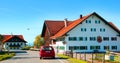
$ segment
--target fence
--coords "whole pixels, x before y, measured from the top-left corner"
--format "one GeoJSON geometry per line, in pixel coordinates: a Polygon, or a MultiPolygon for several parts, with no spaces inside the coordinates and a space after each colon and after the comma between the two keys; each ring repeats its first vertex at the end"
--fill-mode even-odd
{"type": "MultiPolygon", "coordinates": [[[[97,63],[105,63],[105,53],[84,53],[83,51],[82,53],[76,53],[75,51],[74,53],[70,52],[70,53],[67,53],[68,56],[72,57],[72,58],[75,58],[81,60],[87,61],[88,63],[96,63],[97,62],[97,63]],[[99,61],[93,59],[100,59],[99,61]]],[[[119,55],[116,53],[114,54],[114,52],[109,54],[114,54],[114,55],[118,55],[120,61],[120,55],[119,55]]],[[[119,61],[118,63],[120,63],[119,61]]],[[[119,54],[120,54],[120,53],[119,54]]]]}

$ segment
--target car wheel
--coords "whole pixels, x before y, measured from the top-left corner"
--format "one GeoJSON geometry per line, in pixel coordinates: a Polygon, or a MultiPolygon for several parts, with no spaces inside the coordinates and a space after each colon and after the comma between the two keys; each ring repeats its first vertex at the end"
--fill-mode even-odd
{"type": "Polygon", "coordinates": [[[42,59],[42,57],[39,58],[42,59]]]}

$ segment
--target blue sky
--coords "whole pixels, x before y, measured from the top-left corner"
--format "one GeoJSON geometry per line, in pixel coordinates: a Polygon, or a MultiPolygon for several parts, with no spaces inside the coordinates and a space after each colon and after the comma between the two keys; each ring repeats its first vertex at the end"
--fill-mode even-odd
{"type": "Polygon", "coordinates": [[[108,21],[112,21],[120,30],[120,0],[0,0],[0,30],[0,34],[22,34],[24,37],[27,42],[28,40],[28,43],[32,43],[34,40],[35,36],[41,34],[41,31],[43,26],[44,20],[65,20],[63,19],[68,18],[68,20],[74,20],[78,18],[80,14],[86,15],[91,13],[94,12],[98,13],[101,16],[108,21]],[[29,28],[31,30],[26,30],[29,28]]]}

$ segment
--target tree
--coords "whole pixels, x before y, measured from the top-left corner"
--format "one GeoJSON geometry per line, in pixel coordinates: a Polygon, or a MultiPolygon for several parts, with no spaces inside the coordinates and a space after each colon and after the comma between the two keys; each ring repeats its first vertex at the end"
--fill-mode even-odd
{"type": "Polygon", "coordinates": [[[2,43],[3,37],[0,33],[0,51],[2,51],[3,45],[3,41],[2,43]]]}
{"type": "Polygon", "coordinates": [[[37,48],[41,48],[39,47],[42,46],[44,43],[44,41],[42,37],[40,36],[42,35],[37,35],[35,38],[34,42],[34,46],[37,48]]]}

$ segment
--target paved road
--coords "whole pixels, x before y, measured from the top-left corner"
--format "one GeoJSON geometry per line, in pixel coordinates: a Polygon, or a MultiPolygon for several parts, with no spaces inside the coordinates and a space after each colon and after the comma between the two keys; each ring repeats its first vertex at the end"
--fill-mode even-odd
{"type": "Polygon", "coordinates": [[[41,59],[40,61],[39,56],[38,52],[39,53],[40,52],[36,51],[27,51],[27,53],[16,53],[16,57],[15,55],[13,58],[6,60],[0,62],[1,63],[68,63],[68,61],[64,59],[57,59],[59,58],[53,59],[41,59]]]}

